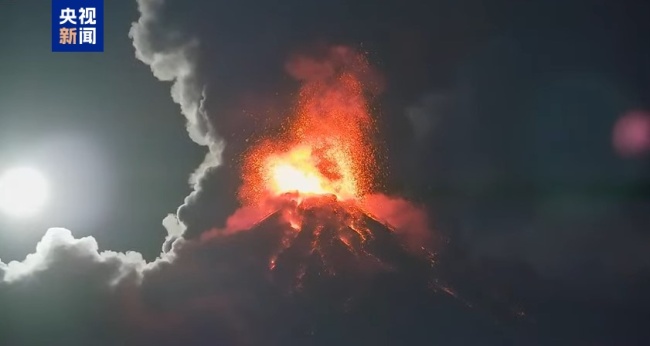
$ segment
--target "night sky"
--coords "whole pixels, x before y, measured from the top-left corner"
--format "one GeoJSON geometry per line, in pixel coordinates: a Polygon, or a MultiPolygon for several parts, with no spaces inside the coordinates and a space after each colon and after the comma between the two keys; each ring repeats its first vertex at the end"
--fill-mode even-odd
{"type": "Polygon", "coordinates": [[[0,214],[0,345],[259,345],[405,344],[440,345],[650,345],[650,197],[650,145],[623,153],[613,139],[614,128],[627,116],[638,115],[637,127],[650,126],[650,53],[648,44],[650,1],[450,1],[271,1],[155,0],[105,1],[105,51],[101,53],[52,53],[50,43],[50,3],[42,0],[1,0],[0,9],[0,171],[16,165],[34,165],[43,171],[52,186],[51,199],[42,214],[24,221],[0,214]],[[264,256],[269,239],[258,230],[205,241],[203,234],[222,227],[239,206],[236,194],[241,183],[237,164],[250,139],[284,120],[300,86],[287,72],[287,62],[296,55],[322,57],[332,46],[345,46],[365,54],[381,78],[382,91],[371,104],[381,134],[381,192],[410,200],[424,208],[432,221],[431,231],[444,240],[436,270],[460,298],[425,293],[407,260],[394,277],[382,277],[359,300],[356,310],[330,311],[322,286],[296,302],[278,294],[251,263],[264,256]]]}
{"type": "Polygon", "coordinates": [[[156,81],[146,67],[135,59],[132,43],[127,34],[130,23],[137,19],[137,6],[133,3],[106,3],[105,52],[100,54],[55,54],[50,51],[50,40],[44,33],[50,32],[50,2],[7,1],[2,3],[2,37],[13,42],[12,49],[2,49],[2,82],[1,166],[34,163],[52,176],[55,200],[46,216],[24,223],[2,218],[1,251],[3,260],[23,259],[48,228],[58,226],[74,229],[77,236],[92,235],[98,238],[102,248],[123,251],[136,248],[150,258],[157,256],[166,233],[161,224],[162,217],[175,211],[189,191],[187,176],[203,159],[203,151],[186,136],[183,120],[169,96],[169,87],[156,81]],[[29,26],[24,18],[26,11],[30,13],[29,26]],[[21,39],[13,38],[19,32],[21,39]]]}

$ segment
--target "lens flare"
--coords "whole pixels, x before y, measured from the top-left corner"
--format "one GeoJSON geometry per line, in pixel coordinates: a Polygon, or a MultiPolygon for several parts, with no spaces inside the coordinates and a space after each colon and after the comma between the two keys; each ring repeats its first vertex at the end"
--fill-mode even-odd
{"type": "Polygon", "coordinates": [[[33,216],[42,209],[47,200],[48,194],[48,185],[44,176],[38,171],[34,169],[25,167],[18,167],[9,170],[0,176],[0,210],[10,215],[17,217],[28,217],[33,216]]]}

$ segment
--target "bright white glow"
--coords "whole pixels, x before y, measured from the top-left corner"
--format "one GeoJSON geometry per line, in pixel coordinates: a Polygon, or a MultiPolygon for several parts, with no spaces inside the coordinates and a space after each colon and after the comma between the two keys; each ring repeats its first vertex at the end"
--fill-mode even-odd
{"type": "Polygon", "coordinates": [[[17,217],[25,217],[32,216],[41,210],[47,201],[48,195],[48,185],[44,176],[38,171],[34,169],[25,167],[20,167],[8,170],[0,176],[0,210],[7,214],[17,217]]]}

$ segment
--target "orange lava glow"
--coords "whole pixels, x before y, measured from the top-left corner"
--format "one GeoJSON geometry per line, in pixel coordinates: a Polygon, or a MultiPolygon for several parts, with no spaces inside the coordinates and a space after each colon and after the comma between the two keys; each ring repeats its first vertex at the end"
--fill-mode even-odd
{"type": "MultiPolygon", "coordinates": [[[[368,103],[364,95],[364,87],[354,71],[343,71],[330,76],[305,82],[300,90],[295,114],[284,124],[282,134],[274,138],[263,138],[245,155],[242,167],[243,184],[239,194],[244,204],[257,204],[265,199],[290,193],[297,195],[299,199],[315,195],[334,195],[339,200],[356,199],[371,191],[376,170],[375,159],[372,138],[376,127],[373,119],[370,115],[368,103]]],[[[368,67],[364,56],[358,55],[357,65],[368,67]]]]}
{"type": "Polygon", "coordinates": [[[268,260],[268,268],[279,282],[288,280],[290,288],[299,290],[308,279],[346,275],[356,276],[381,270],[390,270],[393,253],[405,250],[423,258],[428,271],[435,255],[429,249],[433,239],[429,231],[427,212],[404,199],[390,197],[377,192],[379,171],[375,141],[377,126],[371,114],[367,96],[381,89],[379,80],[370,68],[366,56],[344,47],[335,47],[324,60],[302,58],[287,65],[288,72],[302,82],[294,111],[281,126],[280,130],[252,140],[252,146],[242,155],[241,168],[242,184],[238,193],[242,207],[228,219],[225,228],[204,233],[203,237],[208,238],[249,229],[257,224],[284,225],[279,242],[268,260]],[[385,249],[390,249],[392,254],[383,259],[385,249]],[[306,272],[307,264],[313,269],[311,275],[306,272]],[[398,246],[391,245],[392,239],[398,239],[398,246]]]}

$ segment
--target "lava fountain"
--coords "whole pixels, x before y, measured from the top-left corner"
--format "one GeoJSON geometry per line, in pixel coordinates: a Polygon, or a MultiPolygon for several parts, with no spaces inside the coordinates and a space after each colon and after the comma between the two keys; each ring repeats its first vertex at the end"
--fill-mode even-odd
{"type": "Polygon", "coordinates": [[[376,123],[371,115],[368,97],[372,90],[368,85],[373,73],[366,56],[347,48],[333,48],[325,60],[304,59],[289,68],[304,82],[299,91],[294,115],[288,117],[278,133],[257,139],[241,160],[242,184],[239,191],[239,198],[243,206],[227,220],[226,229],[209,232],[206,237],[245,230],[249,232],[265,228],[280,233],[274,253],[268,261],[268,269],[290,282],[290,287],[301,287],[309,278],[310,273],[319,278],[363,275],[394,267],[396,262],[403,262],[416,251],[419,262],[426,262],[428,268],[433,254],[429,249],[431,237],[425,213],[406,200],[393,198],[377,193],[379,167],[377,163],[376,123]]]}
{"type": "MultiPolygon", "coordinates": [[[[263,199],[293,193],[302,198],[318,195],[333,195],[339,200],[357,199],[372,190],[376,165],[373,142],[376,126],[369,112],[368,102],[364,96],[364,87],[354,71],[342,71],[326,78],[305,83],[300,91],[296,115],[290,118],[283,128],[284,132],[279,138],[264,138],[244,157],[243,172],[244,184],[240,192],[240,198],[246,203],[258,203],[263,199]]],[[[365,56],[357,55],[358,64],[369,69],[365,56]]]]}

